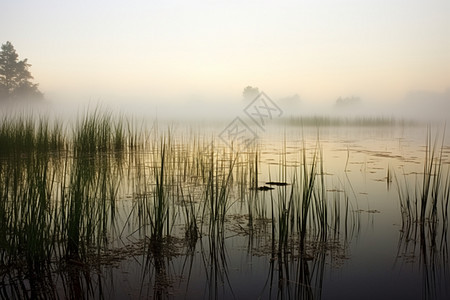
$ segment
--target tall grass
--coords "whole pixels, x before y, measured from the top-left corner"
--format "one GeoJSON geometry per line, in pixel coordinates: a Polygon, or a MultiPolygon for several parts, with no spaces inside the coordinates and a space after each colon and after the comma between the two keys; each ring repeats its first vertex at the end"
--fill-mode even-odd
{"type": "Polygon", "coordinates": [[[423,298],[436,298],[441,287],[446,285],[446,276],[449,259],[447,238],[448,228],[448,206],[450,195],[450,171],[448,165],[444,164],[443,159],[444,139],[439,150],[436,137],[433,144],[430,129],[428,129],[425,148],[425,155],[423,163],[423,173],[418,175],[413,182],[405,175],[402,181],[394,175],[397,188],[402,220],[402,224],[399,239],[397,257],[409,262],[417,256],[423,273],[422,277],[423,283],[423,298]]]}
{"type": "Polygon", "coordinates": [[[167,189],[167,178],[165,173],[170,166],[168,167],[166,163],[166,147],[170,147],[170,144],[166,145],[165,141],[161,139],[160,152],[160,166],[155,167],[154,171],[155,173],[154,177],[156,178],[155,187],[153,193],[153,202],[152,211],[149,212],[149,216],[151,237],[152,240],[159,241],[163,238],[164,230],[167,235],[170,234],[170,215],[169,213],[170,203],[168,198],[169,196],[167,189]]]}
{"type": "Polygon", "coordinates": [[[209,274],[227,279],[225,240],[229,231],[230,210],[239,204],[244,208],[238,212],[248,217],[248,226],[242,230],[251,240],[262,222],[270,229],[265,232],[270,238],[272,256],[278,255],[280,263],[286,264],[294,251],[304,262],[299,266],[304,280],[309,280],[307,262],[320,256],[329,249],[326,244],[339,238],[340,227],[346,231],[353,221],[348,198],[344,202],[340,197],[330,198],[327,193],[323,158],[319,143],[310,151],[304,144],[298,154],[300,163],[288,168],[286,143],[282,146],[276,180],[288,183],[271,191],[258,191],[262,162],[261,151],[257,146],[245,152],[227,148],[212,139],[188,135],[175,138],[172,127],[162,133],[158,127],[139,130],[135,123],[96,110],[80,117],[68,133],[62,123],[22,116],[2,119],[0,128],[0,261],[11,268],[24,269],[36,274],[56,268],[55,264],[87,267],[97,261],[99,265],[101,255],[113,246],[112,242],[117,224],[122,225],[118,239],[124,243],[142,242],[150,260],[160,266],[173,237],[181,234],[192,252],[199,240],[206,253],[204,259],[212,267],[209,274]],[[118,201],[118,196],[127,200],[130,194],[130,201],[118,201]]]}
{"type": "MultiPolygon", "coordinates": [[[[248,177],[247,195],[245,198],[247,202],[249,218],[250,238],[253,238],[253,229],[259,229],[260,225],[255,223],[254,219],[264,220],[265,224],[270,224],[270,231],[265,233],[270,236],[272,259],[282,261],[289,260],[292,253],[307,260],[315,258],[325,252],[335,251],[337,245],[346,244],[357,226],[359,218],[358,213],[352,210],[352,205],[345,193],[334,193],[334,197],[329,197],[322,153],[318,138],[315,146],[311,149],[307,148],[304,142],[302,149],[297,153],[299,162],[293,165],[287,162],[286,146],[282,147],[278,164],[277,176],[272,184],[276,189],[264,191],[255,189],[259,182],[255,181],[256,175],[248,177]],[[258,203],[267,203],[260,206],[267,214],[258,214],[258,203]]],[[[259,153],[256,149],[250,156],[248,162],[254,162],[249,169],[249,174],[255,174],[259,163],[259,153]]],[[[239,187],[241,195],[243,187],[239,187]]],[[[269,180],[271,180],[269,171],[269,180]]]]}
{"type": "Polygon", "coordinates": [[[15,119],[4,119],[0,128],[2,143],[0,159],[0,167],[1,227],[2,234],[1,245],[3,262],[11,264],[25,257],[29,268],[38,269],[40,263],[48,262],[54,257],[62,253],[59,246],[67,242],[67,254],[78,256],[81,241],[88,246],[95,240],[99,241],[106,231],[105,223],[109,214],[106,210],[114,200],[115,184],[111,173],[110,162],[107,156],[92,156],[92,149],[102,149],[105,137],[109,132],[104,129],[110,127],[104,119],[99,126],[95,115],[90,122],[90,128],[84,124],[74,130],[75,142],[72,150],[68,150],[61,123],[55,122],[51,126],[47,119],[40,118],[36,125],[31,117],[27,118],[22,116],[15,119]],[[67,150],[64,156],[59,154],[62,149],[67,150]],[[85,142],[92,138],[97,143],[85,142]]]}
{"type": "Polygon", "coordinates": [[[12,165],[2,163],[0,174],[1,190],[0,195],[2,203],[0,215],[2,215],[1,227],[2,233],[1,243],[2,261],[5,265],[25,262],[29,270],[35,270],[39,271],[52,255],[53,245],[52,224],[54,216],[54,204],[49,200],[54,186],[53,178],[54,174],[49,170],[49,162],[37,156],[32,156],[23,161],[16,162],[12,165]]]}
{"type": "Polygon", "coordinates": [[[448,214],[448,205],[450,190],[450,174],[448,166],[446,168],[443,162],[443,140],[439,151],[437,148],[437,138],[433,144],[430,129],[427,135],[425,150],[425,154],[423,166],[423,172],[419,178],[416,177],[413,189],[405,174],[403,182],[396,176],[394,176],[398,192],[398,196],[402,215],[402,219],[408,222],[416,222],[421,224],[430,223],[437,223],[440,219],[447,224],[448,214]]]}
{"type": "Polygon", "coordinates": [[[36,121],[33,116],[18,115],[16,116],[5,116],[0,122],[0,156],[4,157],[11,156],[19,157],[22,155],[33,153],[45,153],[56,152],[64,150],[65,145],[64,132],[62,124],[56,120],[52,122],[47,118],[41,117],[36,121]]]}
{"type": "Polygon", "coordinates": [[[204,195],[205,208],[203,213],[205,214],[206,207],[209,211],[209,234],[213,236],[223,236],[225,232],[225,227],[224,227],[229,198],[230,186],[232,178],[233,170],[236,160],[231,158],[228,162],[224,160],[219,160],[218,155],[214,150],[213,146],[209,154],[210,160],[207,173],[207,180],[204,195]]]}

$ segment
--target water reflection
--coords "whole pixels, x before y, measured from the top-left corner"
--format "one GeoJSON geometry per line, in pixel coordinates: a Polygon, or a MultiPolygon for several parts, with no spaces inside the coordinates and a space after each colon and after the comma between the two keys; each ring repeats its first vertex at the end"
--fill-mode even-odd
{"type": "Polygon", "coordinates": [[[326,251],[322,251],[313,258],[307,255],[298,254],[296,255],[279,255],[270,261],[270,267],[266,285],[261,295],[269,296],[266,298],[287,299],[321,299],[323,279],[325,267],[326,251]]]}
{"type": "Polygon", "coordinates": [[[0,286],[0,299],[59,299],[63,298],[68,299],[89,299],[93,298],[100,299],[104,299],[105,295],[103,291],[102,277],[99,272],[91,270],[89,266],[69,261],[61,262],[59,270],[48,270],[40,272],[30,272],[27,270],[17,269],[12,272],[6,271],[1,274],[2,278],[0,286]]]}
{"type": "Polygon", "coordinates": [[[424,151],[423,172],[414,174],[413,178],[409,175],[404,175],[403,181],[396,178],[402,216],[402,224],[399,237],[397,257],[404,263],[418,265],[422,272],[422,291],[424,299],[437,299],[448,293],[446,289],[448,281],[448,242],[447,238],[448,220],[448,207],[450,191],[450,175],[448,167],[443,164],[443,142],[440,150],[435,148],[437,143],[437,138],[432,146],[431,132],[428,132],[426,145],[424,151]],[[415,187],[414,193],[411,193],[410,185],[415,187]]]}
{"type": "Polygon", "coordinates": [[[397,256],[397,262],[399,259],[401,264],[411,264],[419,267],[422,273],[422,291],[424,299],[437,299],[448,293],[447,289],[449,277],[448,276],[448,267],[449,259],[447,234],[446,225],[440,225],[436,223],[426,223],[410,222],[408,221],[404,223],[400,232],[397,256]]]}
{"type": "MultiPolygon", "coordinates": [[[[299,138],[299,130],[272,138],[244,151],[234,151],[219,143],[196,136],[192,138],[170,131],[126,134],[123,128],[88,119],[79,124],[82,134],[75,129],[76,143],[64,143],[52,150],[1,149],[0,180],[0,249],[1,267],[0,298],[119,298],[123,297],[184,298],[243,298],[317,299],[326,293],[328,271],[332,280],[339,276],[332,272],[351,261],[350,248],[362,257],[368,248],[381,249],[380,241],[392,246],[389,234],[394,229],[385,225],[399,221],[398,204],[394,189],[395,175],[403,165],[411,165],[417,174],[418,153],[423,150],[414,143],[393,149],[401,142],[390,133],[374,133],[366,128],[361,137],[352,131],[344,137],[330,129],[325,137],[316,133],[299,138]],[[355,248],[355,240],[364,234],[362,250],[355,248]],[[367,213],[367,224],[360,221],[367,213]]],[[[447,236],[448,178],[445,172],[430,172],[430,200],[441,194],[442,202],[429,201],[424,216],[412,196],[422,192],[415,188],[416,181],[409,181],[406,191],[399,194],[402,213],[402,230],[398,239],[398,262],[418,264],[423,275],[424,297],[437,297],[448,294],[442,290],[447,278],[448,248],[447,236]],[[438,177],[443,179],[438,185],[432,182],[438,177]]],[[[391,251],[378,259],[390,262],[391,251]]],[[[430,168],[445,164],[431,161],[426,164],[430,168]]],[[[360,266],[351,266],[352,270],[362,271],[360,266]]]]}

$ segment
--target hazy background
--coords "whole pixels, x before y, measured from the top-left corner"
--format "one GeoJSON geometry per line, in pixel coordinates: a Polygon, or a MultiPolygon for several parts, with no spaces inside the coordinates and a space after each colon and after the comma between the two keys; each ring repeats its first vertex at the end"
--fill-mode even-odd
{"type": "Polygon", "coordinates": [[[255,86],[264,91],[288,114],[322,114],[336,111],[340,114],[380,114],[409,116],[447,117],[450,106],[450,0],[412,1],[220,1],[45,1],[3,0],[0,4],[0,42],[12,41],[21,59],[28,58],[32,66],[30,70],[48,102],[64,107],[80,106],[88,102],[100,103],[118,110],[157,115],[172,114],[175,118],[184,116],[199,117],[241,113],[243,106],[242,90],[248,85],[255,86]],[[359,106],[336,110],[334,106],[337,97],[361,97],[359,106]],[[296,94],[300,97],[296,104],[281,100],[296,94]]]}

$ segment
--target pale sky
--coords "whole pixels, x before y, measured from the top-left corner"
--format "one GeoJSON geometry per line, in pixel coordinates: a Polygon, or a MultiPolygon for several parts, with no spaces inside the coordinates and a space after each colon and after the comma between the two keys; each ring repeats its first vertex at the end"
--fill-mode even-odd
{"type": "Polygon", "coordinates": [[[308,101],[332,101],[339,96],[355,95],[381,101],[399,99],[410,91],[424,90],[441,92],[450,87],[450,0],[412,1],[336,1],[145,1],[42,1],[0,0],[0,43],[11,41],[22,59],[28,57],[35,80],[46,95],[63,98],[72,95],[102,99],[128,97],[192,98],[198,96],[211,101],[222,96],[240,99],[243,88],[248,85],[256,86],[270,95],[287,96],[296,93],[308,101]]]}

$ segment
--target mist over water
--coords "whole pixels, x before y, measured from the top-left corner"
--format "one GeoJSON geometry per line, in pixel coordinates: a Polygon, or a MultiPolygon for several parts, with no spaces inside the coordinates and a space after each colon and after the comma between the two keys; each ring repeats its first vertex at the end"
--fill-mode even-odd
{"type": "MultiPolygon", "coordinates": [[[[85,181],[91,182],[92,195],[87,195],[85,205],[97,205],[99,187],[111,187],[103,197],[112,206],[86,209],[102,220],[94,224],[110,224],[105,218],[111,218],[111,225],[95,232],[106,236],[105,245],[97,245],[99,256],[77,255],[79,246],[61,247],[70,254],[48,261],[56,269],[45,277],[54,289],[34,288],[39,293],[53,293],[62,297],[81,281],[91,288],[79,288],[84,294],[101,294],[106,288],[111,299],[154,297],[161,295],[178,299],[195,298],[203,294],[205,298],[242,298],[273,298],[283,293],[293,295],[293,299],[365,298],[368,287],[373,287],[372,296],[382,299],[394,295],[398,298],[407,295],[412,299],[422,292],[446,297],[448,253],[440,250],[449,243],[440,230],[446,230],[447,221],[437,221],[434,231],[427,232],[429,222],[417,222],[415,214],[405,215],[406,206],[410,208],[409,197],[399,198],[398,188],[413,196],[431,149],[424,147],[429,132],[425,123],[418,126],[376,125],[372,127],[355,124],[322,127],[320,123],[284,122],[290,118],[317,116],[341,119],[391,117],[437,122],[437,116],[419,116],[419,111],[427,106],[420,99],[429,97],[428,93],[419,93],[416,109],[399,114],[397,106],[388,107],[356,101],[340,107],[334,104],[314,105],[303,99],[298,103],[289,103],[288,99],[270,97],[283,112],[284,119],[275,116],[261,129],[244,112],[253,100],[245,100],[171,99],[96,101],[58,101],[24,102],[2,107],[2,119],[13,125],[0,130],[7,147],[0,147],[0,187],[3,197],[18,198],[9,187],[14,181],[25,185],[16,191],[25,192],[40,180],[29,183],[21,177],[27,172],[8,172],[16,165],[28,171],[31,179],[47,172],[33,172],[33,165],[15,154],[36,158],[36,163],[55,158],[47,167],[63,177],[49,181],[67,192],[86,188],[85,181]],[[37,123],[49,116],[65,123],[61,142],[44,156],[46,147],[32,146],[21,149],[22,116],[31,116],[37,123]],[[257,133],[257,143],[249,147],[235,150],[221,134],[237,116],[257,133]],[[150,226],[158,216],[159,199],[164,202],[174,228],[164,224],[160,239],[152,238],[150,226]],[[309,216],[299,210],[307,204],[308,179],[317,178],[311,201],[317,201],[310,208],[308,225],[281,226],[309,216]],[[188,230],[189,215],[195,216],[193,223],[207,229],[190,241],[188,230]],[[208,194],[222,188],[227,201],[218,218],[213,213],[221,197],[208,194]],[[115,131],[122,117],[138,124],[129,131],[125,121],[122,133],[115,131]],[[224,220],[216,236],[215,220],[224,220]],[[427,233],[426,238],[413,236],[420,230],[427,233]],[[215,186],[229,177],[234,183],[215,186]],[[74,179],[64,187],[64,177],[74,179]],[[96,135],[90,135],[90,128],[99,129],[96,135]],[[147,216],[150,221],[138,221],[140,216],[147,216]],[[9,173],[19,177],[9,182],[9,173]],[[305,243],[298,228],[304,228],[305,243]],[[74,165],[60,173],[58,168],[74,165]],[[283,228],[293,232],[283,236],[283,228]],[[294,216],[289,222],[283,216],[294,216]],[[436,256],[421,249],[430,249],[436,256]],[[147,207],[146,213],[140,211],[141,207],[147,207]],[[230,177],[224,176],[230,167],[230,177]],[[157,197],[158,190],[166,192],[157,197]]],[[[442,166],[442,181],[431,186],[442,187],[438,216],[447,215],[443,199],[449,194],[448,175],[448,131],[441,158],[427,162],[431,166],[442,166]]],[[[17,295],[28,295],[28,277],[17,276],[0,283],[5,300],[17,295]]],[[[56,188],[50,203],[61,203],[65,193],[56,188]]],[[[62,216],[55,224],[64,224],[66,207],[60,214],[50,211],[50,215],[62,216]]],[[[7,272],[23,272],[20,265],[8,265],[7,272]]],[[[36,141],[45,136],[41,126],[36,126],[36,141]]],[[[436,137],[439,145],[442,131],[436,133],[433,126],[432,138],[436,137]]],[[[12,248],[4,257],[14,257],[16,248],[12,248]]],[[[6,201],[8,209],[16,207],[12,201],[6,201]]],[[[435,97],[436,104],[446,98],[435,97]]],[[[266,119],[268,111],[260,107],[266,119]]]]}
{"type": "MultiPolygon", "coordinates": [[[[63,119],[72,119],[78,115],[98,109],[107,111],[114,114],[137,119],[156,120],[167,122],[226,122],[243,115],[244,110],[254,100],[244,98],[238,93],[227,95],[191,95],[174,97],[152,96],[123,96],[90,98],[81,96],[75,96],[63,98],[48,98],[36,101],[12,101],[0,103],[1,114],[22,113],[45,114],[63,119]]],[[[271,100],[281,109],[283,118],[298,117],[318,117],[347,119],[380,118],[392,118],[400,120],[424,122],[444,122],[450,120],[450,89],[441,92],[419,91],[410,92],[400,99],[388,99],[360,98],[354,103],[339,105],[335,99],[317,101],[306,99],[300,96],[292,97],[283,97],[275,95],[271,95],[270,91],[264,91],[271,100]]]]}

